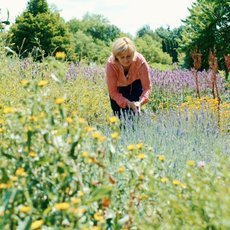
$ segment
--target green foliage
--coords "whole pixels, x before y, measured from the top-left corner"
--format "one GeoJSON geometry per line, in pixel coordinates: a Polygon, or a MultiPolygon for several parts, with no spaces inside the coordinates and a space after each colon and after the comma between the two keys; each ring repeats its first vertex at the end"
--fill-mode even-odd
{"type": "Polygon", "coordinates": [[[15,24],[11,26],[9,33],[9,37],[11,44],[12,49],[19,54],[20,57],[27,57],[31,54],[35,60],[40,60],[48,55],[52,55],[59,51],[62,51],[66,53],[69,60],[73,59],[73,50],[72,37],[68,30],[66,25],[64,21],[59,14],[50,12],[47,5],[46,1],[34,0],[29,2],[26,11],[21,14],[16,20],[15,24]]]}
{"type": "Polygon", "coordinates": [[[148,114],[146,121],[143,114],[140,124],[147,122],[145,128],[121,130],[118,118],[112,117],[104,77],[97,66],[96,71],[88,66],[71,65],[63,61],[58,61],[51,57],[44,59],[42,63],[33,62],[32,58],[20,59],[16,56],[6,56],[4,50],[0,49],[0,159],[0,229],[82,229],[86,228],[115,229],[229,229],[229,221],[230,191],[229,158],[227,145],[228,135],[215,127],[215,121],[207,119],[206,114],[201,113],[194,116],[176,111],[174,113],[148,114]]]}
{"type": "Polygon", "coordinates": [[[110,54],[110,45],[112,41],[116,38],[120,36],[121,31],[115,26],[110,24],[107,19],[100,15],[94,15],[86,14],[81,21],[76,19],[73,19],[68,22],[67,23],[69,27],[70,32],[74,35],[75,53],[76,51],[78,61],[90,63],[104,64],[110,54]]]}
{"type": "Polygon", "coordinates": [[[220,0],[199,0],[193,4],[190,10],[190,16],[184,20],[184,28],[182,34],[182,40],[180,43],[180,50],[186,53],[184,61],[184,66],[188,67],[192,67],[192,60],[190,56],[191,52],[197,48],[202,54],[202,67],[207,69],[209,65],[208,60],[210,50],[216,52],[218,60],[219,69],[223,70],[227,68],[224,63],[224,55],[228,54],[230,49],[229,41],[230,39],[229,27],[230,13],[230,6],[227,0],[218,1],[220,0]]]}
{"type": "Polygon", "coordinates": [[[161,44],[159,41],[155,40],[149,35],[143,35],[145,36],[136,39],[135,42],[138,51],[143,54],[143,55],[150,64],[150,65],[154,63],[170,64],[173,62],[168,54],[163,52],[162,49],[161,44]]]}
{"type": "Polygon", "coordinates": [[[177,52],[178,44],[178,40],[180,39],[182,30],[182,27],[173,29],[174,30],[170,30],[170,28],[165,29],[162,27],[159,28],[155,30],[155,32],[162,40],[162,46],[163,52],[165,52],[169,54],[172,58],[172,61],[173,63],[178,62],[178,50],[177,52]]]}
{"type": "Polygon", "coordinates": [[[39,14],[43,13],[47,13],[49,12],[49,8],[46,0],[30,0],[28,3],[27,10],[28,8],[28,10],[34,17],[39,14]]]}

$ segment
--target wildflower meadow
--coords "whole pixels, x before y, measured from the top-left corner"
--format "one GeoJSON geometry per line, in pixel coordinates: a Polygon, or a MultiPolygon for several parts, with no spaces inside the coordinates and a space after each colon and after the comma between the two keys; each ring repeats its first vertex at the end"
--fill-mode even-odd
{"type": "Polygon", "coordinates": [[[199,71],[197,76],[199,81],[199,98],[197,94],[197,85],[193,70],[185,70],[175,67],[170,70],[151,69],[152,92],[150,102],[144,106],[141,115],[130,124],[120,120],[112,114],[105,82],[104,66],[88,66],[77,63],[70,63],[63,61],[61,54],[55,59],[50,57],[41,62],[34,62],[29,58],[22,60],[15,56],[7,57],[2,49],[0,55],[0,208],[0,229],[124,229],[230,229],[230,176],[229,172],[230,158],[230,142],[229,133],[230,115],[229,84],[221,74],[217,73],[216,86],[218,90],[218,97],[213,96],[211,71],[199,71]]]}

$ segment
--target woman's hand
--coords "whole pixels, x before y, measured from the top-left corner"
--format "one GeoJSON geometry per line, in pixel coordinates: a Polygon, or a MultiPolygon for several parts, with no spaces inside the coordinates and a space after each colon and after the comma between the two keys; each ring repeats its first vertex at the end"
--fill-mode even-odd
{"type": "Polygon", "coordinates": [[[137,102],[134,102],[134,103],[136,107],[137,112],[140,113],[141,111],[141,104],[138,100],[137,102]]]}
{"type": "Polygon", "coordinates": [[[134,112],[135,113],[139,114],[140,113],[141,103],[139,102],[129,102],[128,104],[129,108],[131,108],[134,112]]]}

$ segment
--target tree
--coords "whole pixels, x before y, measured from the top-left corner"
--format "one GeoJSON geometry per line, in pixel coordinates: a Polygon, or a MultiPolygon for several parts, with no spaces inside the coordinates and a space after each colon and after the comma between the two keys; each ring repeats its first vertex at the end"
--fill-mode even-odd
{"type": "Polygon", "coordinates": [[[30,0],[25,11],[20,16],[16,18],[16,22],[11,27],[9,31],[9,35],[12,49],[16,51],[21,57],[26,57],[31,54],[35,60],[40,60],[44,57],[49,55],[53,55],[59,51],[65,52],[68,58],[71,59],[73,58],[73,39],[72,34],[69,33],[68,28],[64,20],[60,17],[59,13],[51,12],[46,1],[47,0],[30,0]]]}
{"type": "Polygon", "coordinates": [[[173,63],[178,62],[178,50],[177,52],[178,44],[178,40],[181,38],[182,28],[176,28],[172,30],[169,27],[166,29],[162,27],[159,28],[155,30],[155,32],[162,40],[162,46],[163,52],[165,52],[169,54],[172,58],[172,61],[173,63]]]}
{"type": "Polygon", "coordinates": [[[108,20],[104,16],[96,14],[90,14],[88,13],[84,15],[82,22],[83,30],[86,34],[91,36],[94,40],[97,40],[98,39],[102,41],[106,44],[108,44],[116,38],[119,37],[121,32],[119,28],[114,25],[111,25],[108,20]]]}
{"type": "Polygon", "coordinates": [[[136,38],[135,43],[139,52],[143,54],[143,55],[150,64],[158,63],[165,64],[170,64],[173,62],[168,54],[163,52],[161,42],[158,41],[153,39],[150,35],[147,34],[142,37],[136,38]]]}
{"type": "Polygon", "coordinates": [[[101,15],[91,14],[87,13],[82,20],[74,19],[70,20],[67,24],[71,33],[72,33],[74,37],[75,51],[77,55],[79,61],[84,61],[88,63],[94,62],[95,63],[101,64],[105,63],[107,59],[110,54],[110,46],[112,41],[121,35],[121,31],[115,26],[110,24],[106,18],[101,15]]]}
{"type": "Polygon", "coordinates": [[[217,55],[218,63],[220,69],[225,69],[224,56],[230,53],[230,27],[229,23],[230,19],[230,5],[228,0],[197,0],[197,2],[193,3],[191,9],[189,9],[190,13],[189,17],[184,20],[184,26],[182,34],[182,39],[179,45],[179,50],[185,53],[184,66],[188,68],[192,66],[191,52],[196,49],[202,54],[202,65],[206,70],[209,66],[208,59],[210,51],[214,51],[217,55]]]}

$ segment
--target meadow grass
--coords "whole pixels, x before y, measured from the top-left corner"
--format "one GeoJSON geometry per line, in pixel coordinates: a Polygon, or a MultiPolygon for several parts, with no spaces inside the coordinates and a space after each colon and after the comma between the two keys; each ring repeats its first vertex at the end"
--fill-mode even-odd
{"type": "Polygon", "coordinates": [[[0,71],[1,84],[0,107],[0,229],[164,229],[229,229],[230,192],[229,187],[229,104],[227,100],[219,106],[213,98],[197,99],[187,98],[183,104],[166,109],[159,108],[154,112],[147,105],[137,122],[123,126],[117,117],[112,116],[106,88],[101,69],[48,60],[42,63],[34,63],[29,60],[20,60],[16,58],[5,57],[4,53],[0,53],[2,59],[0,71]]]}

